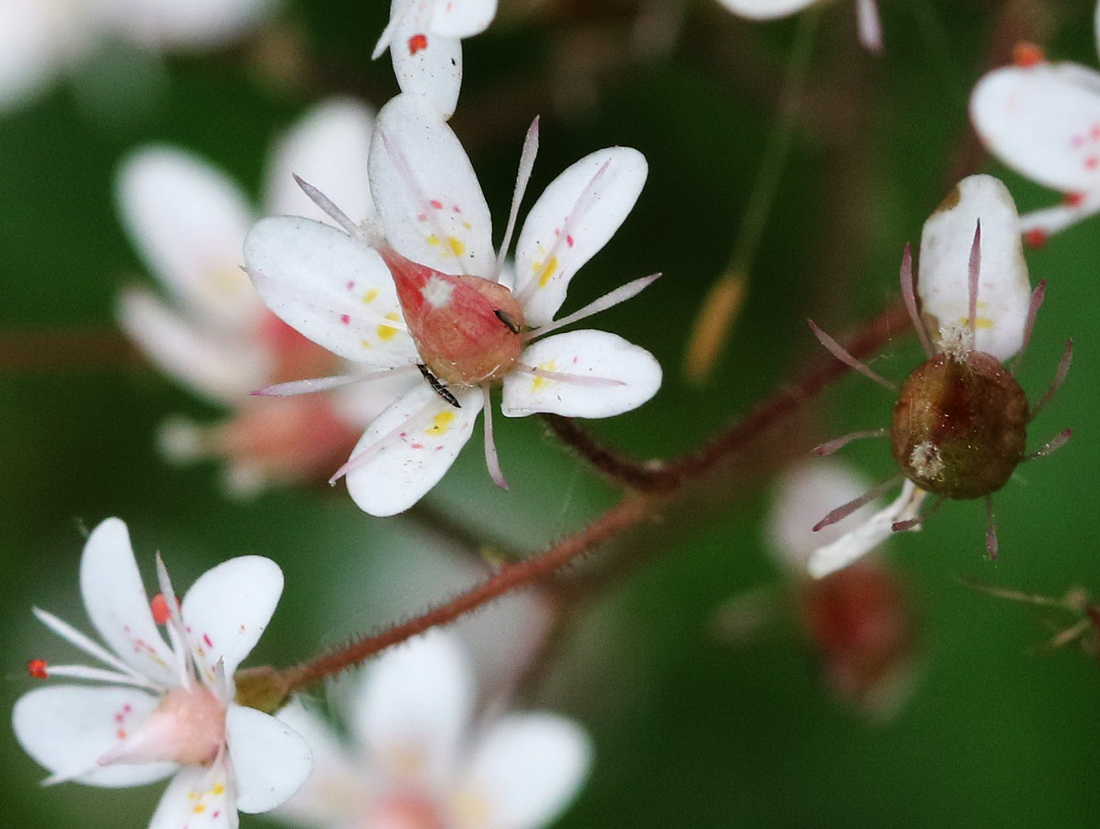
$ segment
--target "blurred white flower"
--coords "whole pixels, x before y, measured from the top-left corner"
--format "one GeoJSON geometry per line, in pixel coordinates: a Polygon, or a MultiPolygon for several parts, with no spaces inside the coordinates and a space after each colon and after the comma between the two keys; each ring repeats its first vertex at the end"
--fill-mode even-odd
{"type": "Polygon", "coordinates": [[[350,748],[342,744],[322,720],[297,703],[286,708],[278,715],[311,744],[316,760],[316,771],[299,793],[273,814],[299,825],[314,827],[370,827],[390,829],[534,829],[548,825],[566,808],[586,779],[591,760],[591,744],[585,732],[571,720],[550,713],[516,713],[488,719],[475,719],[476,687],[470,663],[452,635],[436,629],[383,655],[364,670],[344,713],[357,746],[350,748]]]}
{"type": "MultiPolygon", "coordinates": [[[[717,0],[724,6],[736,15],[751,19],[764,20],[785,17],[795,14],[823,0],[717,0]]],[[[855,0],[858,29],[861,43],[872,53],[881,53],[883,46],[881,26],[876,0],[855,0]]]]}
{"type": "MultiPolygon", "coordinates": [[[[348,453],[363,425],[382,409],[375,401],[378,390],[358,387],[329,398],[299,399],[284,408],[248,394],[283,379],[336,369],[339,361],[283,324],[266,310],[240,267],[244,237],[254,217],[240,188],[220,171],[185,150],[153,145],[133,152],[121,165],[117,187],[119,212],[132,241],[168,294],[169,304],[144,287],[133,285],[123,292],[119,307],[120,325],[161,369],[206,399],[230,409],[232,416],[216,427],[201,427],[179,417],[168,422],[162,434],[162,447],[171,458],[186,460],[206,456],[226,458],[226,480],[232,492],[249,493],[270,483],[318,478],[348,453]]],[[[315,214],[316,209],[295,183],[293,173],[321,183],[347,201],[349,213],[365,220],[374,214],[365,177],[373,118],[365,107],[351,101],[333,100],[314,107],[274,148],[266,186],[267,212],[315,214]]]]}
{"type": "Polygon", "coordinates": [[[89,536],[80,564],[81,590],[88,615],[106,648],[51,614],[35,608],[35,615],[51,630],[99,662],[99,666],[55,665],[36,659],[28,666],[38,678],[66,677],[102,685],[54,685],[29,692],[18,700],[13,711],[14,734],[27,753],[52,773],[46,783],[70,781],[111,788],[141,785],[174,775],[149,825],[153,829],[182,826],[232,829],[237,826],[237,810],[252,813],[272,810],[299,789],[312,769],[310,746],[291,728],[271,715],[235,703],[234,672],[264,632],[281,594],[284,580],[277,564],[257,555],[231,559],[202,575],[179,602],[162,562],[156,559],[160,592],[150,603],[135,561],[127,529],[120,519],[106,519],[89,536]]]}
{"type": "Polygon", "coordinates": [[[71,0],[0,0],[0,110],[16,105],[39,93],[60,74],[74,69],[105,39],[123,39],[151,49],[204,48],[216,46],[238,36],[259,21],[275,4],[275,0],[71,0]]]}

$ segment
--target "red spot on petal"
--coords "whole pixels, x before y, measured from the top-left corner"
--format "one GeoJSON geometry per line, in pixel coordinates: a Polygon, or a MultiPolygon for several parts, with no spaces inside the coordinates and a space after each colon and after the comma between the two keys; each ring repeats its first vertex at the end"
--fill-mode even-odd
{"type": "Polygon", "coordinates": [[[1064,198],[1064,202],[1067,206],[1076,207],[1082,203],[1084,197],[1084,193],[1067,193],[1064,198]]]}
{"type": "Polygon", "coordinates": [[[1024,236],[1025,245],[1030,248],[1038,248],[1044,245],[1048,237],[1046,232],[1040,229],[1033,229],[1026,232],[1024,236]]]}
{"type": "Polygon", "coordinates": [[[438,200],[430,200],[429,203],[432,208],[437,209],[443,209],[443,203],[438,200]]]}
{"type": "Polygon", "coordinates": [[[1091,170],[1096,169],[1100,161],[1096,156],[1090,156],[1084,160],[1084,164],[1085,168],[1091,170]]]}
{"type": "Polygon", "coordinates": [[[1075,148],[1079,148],[1083,145],[1085,141],[1084,136],[1076,135],[1071,138],[1071,146],[1075,148]]]}
{"type": "Polygon", "coordinates": [[[569,247],[573,247],[575,243],[574,239],[571,235],[567,235],[566,238],[566,242],[568,246],[569,247]]]}
{"type": "Polygon", "coordinates": [[[47,668],[47,662],[43,659],[32,659],[28,661],[26,666],[28,674],[32,677],[38,679],[45,679],[48,677],[47,668]]]}
{"type": "Polygon", "coordinates": [[[423,448],[423,444],[417,443],[416,444],[412,444],[410,448],[414,449],[415,450],[419,450],[423,448]]]}
{"type": "Polygon", "coordinates": [[[1094,140],[1100,139],[1100,124],[1094,124],[1090,131],[1090,137],[1094,140]]]}
{"type": "Polygon", "coordinates": [[[1022,68],[1032,68],[1045,60],[1045,55],[1042,48],[1033,43],[1027,42],[1021,42],[1016,44],[1013,51],[1013,59],[1016,65],[1022,68]]]}
{"type": "Polygon", "coordinates": [[[354,289],[355,288],[355,284],[354,280],[349,280],[346,285],[346,289],[350,291],[354,289]]]}
{"type": "Polygon", "coordinates": [[[461,214],[461,209],[457,204],[452,207],[452,212],[455,214],[461,214]]]}
{"type": "Polygon", "coordinates": [[[426,34],[420,33],[410,37],[408,41],[408,49],[410,55],[415,55],[420,51],[427,48],[428,44],[428,40],[426,34]]]}
{"type": "Polygon", "coordinates": [[[209,647],[213,647],[213,644],[208,634],[204,633],[202,638],[204,643],[209,647]]]}
{"type": "Polygon", "coordinates": [[[116,735],[118,739],[122,740],[126,738],[127,734],[125,730],[121,728],[116,730],[116,735]]]}
{"type": "Polygon", "coordinates": [[[341,324],[348,325],[350,322],[350,318],[348,314],[343,314],[340,318],[341,324]]]}
{"type": "Polygon", "coordinates": [[[123,711],[126,713],[130,713],[133,709],[131,704],[128,703],[123,706],[123,711]]]}
{"type": "Polygon", "coordinates": [[[423,213],[418,213],[417,216],[417,220],[422,222],[427,221],[427,215],[423,213]]]}
{"type": "Polygon", "coordinates": [[[168,604],[163,594],[159,593],[152,598],[150,605],[153,617],[156,624],[161,625],[166,624],[170,616],[168,604]]]}

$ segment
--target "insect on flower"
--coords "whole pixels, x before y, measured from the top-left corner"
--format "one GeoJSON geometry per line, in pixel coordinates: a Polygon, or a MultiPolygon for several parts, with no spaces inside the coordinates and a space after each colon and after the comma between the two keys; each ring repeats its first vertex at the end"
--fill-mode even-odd
{"type": "MultiPolygon", "coordinates": [[[[1020,462],[1052,453],[1069,439],[1067,429],[1031,455],[1025,453],[1026,427],[1044,407],[1067,375],[1072,353],[1072,341],[1068,341],[1052,385],[1039,403],[1030,407],[1025,393],[1003,364],[1026,345],[1045,292],[1045,282],[1031,292],[1018,231],[1018,216],[1010,194],[998,179],[982,175],[963,179],[925,224],[922,235],[919,280],[914,279],[910,251],[906,248],[900,272],[903,297],[928,359],[914,370],[899,389],[848,354],[835,341],[811,323],[818,338],[839,359],[898,394],[890,429],[856,433],[818,447],[818,454],[828,454],[856,437],[890,435],[893,455],[906,481],[899,499],[848,534],[816,551],[809,560],[809,572],[819,577],[846,566],[893,532],[919,528],[921,504],[929,493],[952,499],[984,498],[987,517],[986,548],[991,559],[998,554],[991,495],[1005,484],[1020,462]]],[[[900,475],[829,513],[814,529],[828,526],[896,484],[900,475]]]]}

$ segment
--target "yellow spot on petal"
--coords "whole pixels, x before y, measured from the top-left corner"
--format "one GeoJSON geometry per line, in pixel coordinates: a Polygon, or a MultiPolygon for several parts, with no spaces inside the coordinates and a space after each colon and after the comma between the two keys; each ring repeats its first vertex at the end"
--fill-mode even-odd
{"type": "Polygon", "coordinates": [[[371,289],[364,294],[361,301],[365,304],[369,304],[373,302],[377,297],[379,293],[378,289],[371,289]]]}
{"type": "Polygon", "coordinates": [[[441,436],[447,432],[455,418],[455,412],[448,410],[436,414],[433,419],[433,425],[426,430],[425,433],[432,436],[441,436]]]}
{"type": "Polygon", "coordinates": [[[214,795],[218,796],[222,795],[225,791],[225,786],[220,783],[214,785],[210,792],[214,795]]]}
{"type": "Polygon", "coordinates": [[[365,339],[361,339],[360,341],[360,345],[365,349],[369,348],[371,344],[369,340],[365,339]]]}
{"type": "Polygon", "coordinates": [[[534,269],[539,279],[539,287],[545,287],[548,283],[556,271],[559,262],[555,256],[551,256],[549,259],[542,263],[536,264],[534,269]]]}
{"type": "Polygon", "coordinates": [[[462,255],[465,251],[465,246],[463,242],[454,236],[450,236],[447,240],[449,249],[456,257],[462,255]]]}
{"type": "MultiPolygon", "coordinates": [[[[377,333],[380,340],[384,342],[393,338],[399,329],[389,326],[383,325],[379,325],[377,329],[377,333]]],[[[396,312],[390,312],[385,315],[386,319],[397,321],[400,319],[396,312]]]]}
{"type": "Polygon", "coordinates": [[[440,246],[441,242],[439,238],[433,234],[426,237],[426,241],[429,245],[434,246],[440,246]]]}
{"type": "Polygon", "coordinates": [[[198,803],[193,807],[192,812],[198,814],[205,812],[206,808],[204,804],[198,803]]]}
{"type": "MultiPolygon", "coordinates": [[[[537,375],[533,378],[530,391],[533,393],[555,381],[537,375]]],[[[545,371],[556,371],[556,361],[551,361],[539,365],[538,368],[545,371]]]]}

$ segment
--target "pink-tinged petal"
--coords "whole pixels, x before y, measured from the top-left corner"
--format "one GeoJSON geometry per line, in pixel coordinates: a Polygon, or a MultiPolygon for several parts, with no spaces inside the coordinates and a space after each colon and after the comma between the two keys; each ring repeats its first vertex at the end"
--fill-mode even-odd
{"type": "Polygon", "coordinates": [[[551,336],[528,347],[520,354],[520,363],[564,378],[556,379],[515,370],[504,377],[502,411],[505,416],[516,417],[542,412],[589,418],[607,417],[629,411],[643,404],[655,394],[661,383],[662,373],[660,365],[649,352],[614,334],[589,329],[551,336]]]}
{"type": "Polygon", "coordinates": [[[395,780],[408,779],[437,782],[452,771],[456,750],[473,713],[476,688],[471,665],[453,634],[436,629],[388,651],[365,670],[360,688],[353,700],[352,727],[369,752],[371,763],[395,780]]]}
{"type": "Polygon", "coordinates": [[[1082,66],[1070,63],[1041,63],[1030,67],[1005,67],[986,74],[974,88],[970,102],[970,115],[976,131],[987,148],[1005,164],[1034,181],[1065,193],[1079,193],[1100,189],[1100,74],[1082,66]]]}
{"type": "Polygon", "coordinates": [[[235,38],[256,25],[275,6],[275,0],[190,0],[183,2],[176,0],[117,0],[107,6],[115,12],[116,24],[121,30],[151,47],[203,48],[219,45],[235,38]]]}
{"type": "Polygon", "coordinates": [[[309,339],[340,356],[371,368],[385,369],[417,362],[415,344],[404,330],[399,303],[390,273],[377,253],[362,241],[326,224],[295,217],[275,217],[259,221],[245,239],[244,259],[258,291],[270,310],[309,339]]]}
{"type": "Polygon", "coordinates": [[[308,709],[297,699],[276,713],[276,718],[285,723],[305,740],[313,755],[313,770],[308,779],[298,792],[278,808],[274,816],[297,825],[324,827],[351,825],[367,813],[369,805],[369,782],[365,774],[366,764],[361,758],[352,759],[341,745],[331,727],[317,714],[308,709]]]}
{"type": "Polygon", "coordinates": [[[717,0],[734,14],[752,19],[772,19],[788,16],[804,9],[811,5],[816,0],[717,0]]]}
{"type": "Polygon", "coordinates": [[[587,734],[574,722],[563,717],[546,713],[531,713],[506,717],[492,725],[478,746],[453,804],[460,811],[470,807],[470,799],[480,801],[488,814],[483,826],[495,829],[536,829],[550,824],[569,804],[580,790],[591,766],[592,746],[587,734]]]}
{"type": "Polygon", "coordinates": [[[435,34],[455,38],[467,38],[485,31],[494,18],[497,7],[497,0],[435,0],[431,19],[430,28],[435,34]]]}
{"type": "Polygon", "coordinates": [[[218,662],[222,662],[227,676],[232,676],[238,665],[250,653],[271,619],[283,588],[283,575],[277,564],[271,560],[260,556],[244,556],[229,560],[204,573],[185,594],[181,607],[183,625],[200,668],[212,681],[218,662]]]}
{"type": "Polygon", "coordinates": [[[969,261],[977,223],[981,222],[981,262],[977,294],[975,349],[989,354],[1004,362],[1022,347],[1031,294],[1019,230],[1019,220],[1013,200],[1006,187],[996,178],[986,175],[975,175],[964,179],[924,225],[921,242],[917,290],[921,301],[921,311],[932,340],[939,343],[941,329],[946,326],[967,326],[969,317],[969,261]]]}
{"type": "Polygon", "coordinates": [[[266,204],[270,214],[303,216],[321,221],[328,221],[328,216],[309,199],[294,180],[294,174],[308,182],[324,194],[355,222],[360,223],[374,214],[367,175],[367,165],[374,116],[368,107],[352,99],[332,99],[313,107],[291,128],[274,149],[269,167],[266,204]]]}
{"type": "Polygon", "coordinates": [[[569,167],[550,184],[531,209],[517,243],[516,262],[517,295],[524,308],[527,324],[536,327],[548,324],[564,301],[569,283],[576,272],[609,241],[634,206],[646,179],[647,164],[643,154],[631,148],[615,147],[592,153],[569,167]]]}
{"type": "Polygon", "coordinates": [[[837,506],[854,500],[870,489],[870,485],[849,466],[838,460],[815,459],[801,462],[787,470],[779,481],[765,528],[765,534],[774,557],[783,565],[796,573],[804,573],[809,556],[816,550],[866,522],[878,508],[878,503],[870,502],[843,519],[815,533],[811,530],[819,520],[837,506]]]}
{"type": "MultiPolygon", "coordinates": [[[[401,91],[420,100],[444,119],[448,119],[454,112],[460,92],[462,73],[461,40],[432,31],[432,1],[418,0],[415,5],[394,28],[389,46],[395,74],[401,91]]],[[[394,0],[394,9],[403,4],[403,0],[394,0]]]]}
{"type": "Polygon", "coordinates": [[[150,146],[132,153],[120,167],[116,188],[120,217],[133,243],[158,278],[191,310],[212,323],[238,327],[257,319],[263,308],[239,266],[241,246],[251,220],[250,210],[239,188],[219,171],[193,154],[165,146],[150,146]]]}
{"type": "Polygon", "coordinates": [[[397,514],[412,506],[442,478],[469,438],[482,405],[481,389],[453,390],[461,408],[456,408],[442,398],[426,383],[419,383],[395,402],[372,423],[354,449],[346,467],[347,488],[352,498],[367,514],[382,517],[397,514]]]}
{"type": "Polygon", "coordinates": [[[220,759],[210,766],[188,766],[182,767],[164,792],[147,829],[238,829],[239,817],[234,799],[235,790],[224,759],[220,759]]]}
{"type": "Polygon", "coordinates": [[[99,766],[96,761],[127,737],[158,705],[160,697],[133,688],[57,685],[34,690],[20,697],[13,708],[12,721],[14,733],[21,746],[32,758],[58,778],[75,780],[83,784],[106,787],[124,787],[142,785],[169,776],[178,766],[173,763],[118,764],[99,766]]]}
{"type": "Polygon", "coordinates": [[[226,336],[226,332],[218,330],[203,330],[190,323],[148,291],[135,286],[125,290],[120,297],[117,316],[122,329],[160,369],[207,399],[231,406],[239,405],[242,397],[265,382],[271,371],[270,355],[257,343],[242,336],[226,336]]]}
{"type": "Polygon", "coordinates": [[[490,278],[495,276],[495,255],[492,247],[490,213],[467,154],[443,119],[410,95],[399,95],[384,106],[380,112],[371,149],[369,170],[372,194],[389,244],[406,259],[451,274],[470,274],[490,278]]]}
{"type": "MultiPolygon", "coordinates": [[[[814,551],[807,562],[807,570],[813,578],[822,578],[851,564],[883,543],[893,535],[893,524],[915,520],[927,494],[910,481],[905,480],[899,499],[877,512],[864,522],[834,541],[814,551]]],[[[910,526],[909,531],[919,531],[920,523],[910,526]]]]}
{"type": "Polygon", "coordinates": [[[226,715],[226,727],[228,751],[236,787],[237,809],[247,813],[259,813],[273,809],[292,797],[304,784],[313,768],[313,757],[307,742],[287,724],[272,716],[251,708],[231,704],[226,715]]]}
{"type": "Polygon", "coordinates": [[[160,635],[150,607],[150,602],[136,564],[126,524],[117,518],[109,518],[100,523],[92,532],[85,545],[80,566],[80,581],[82,597],[90,620],[106,644],[128,665],[161,685],[171,687],[179,684],[175,657],[160,635]]]}

